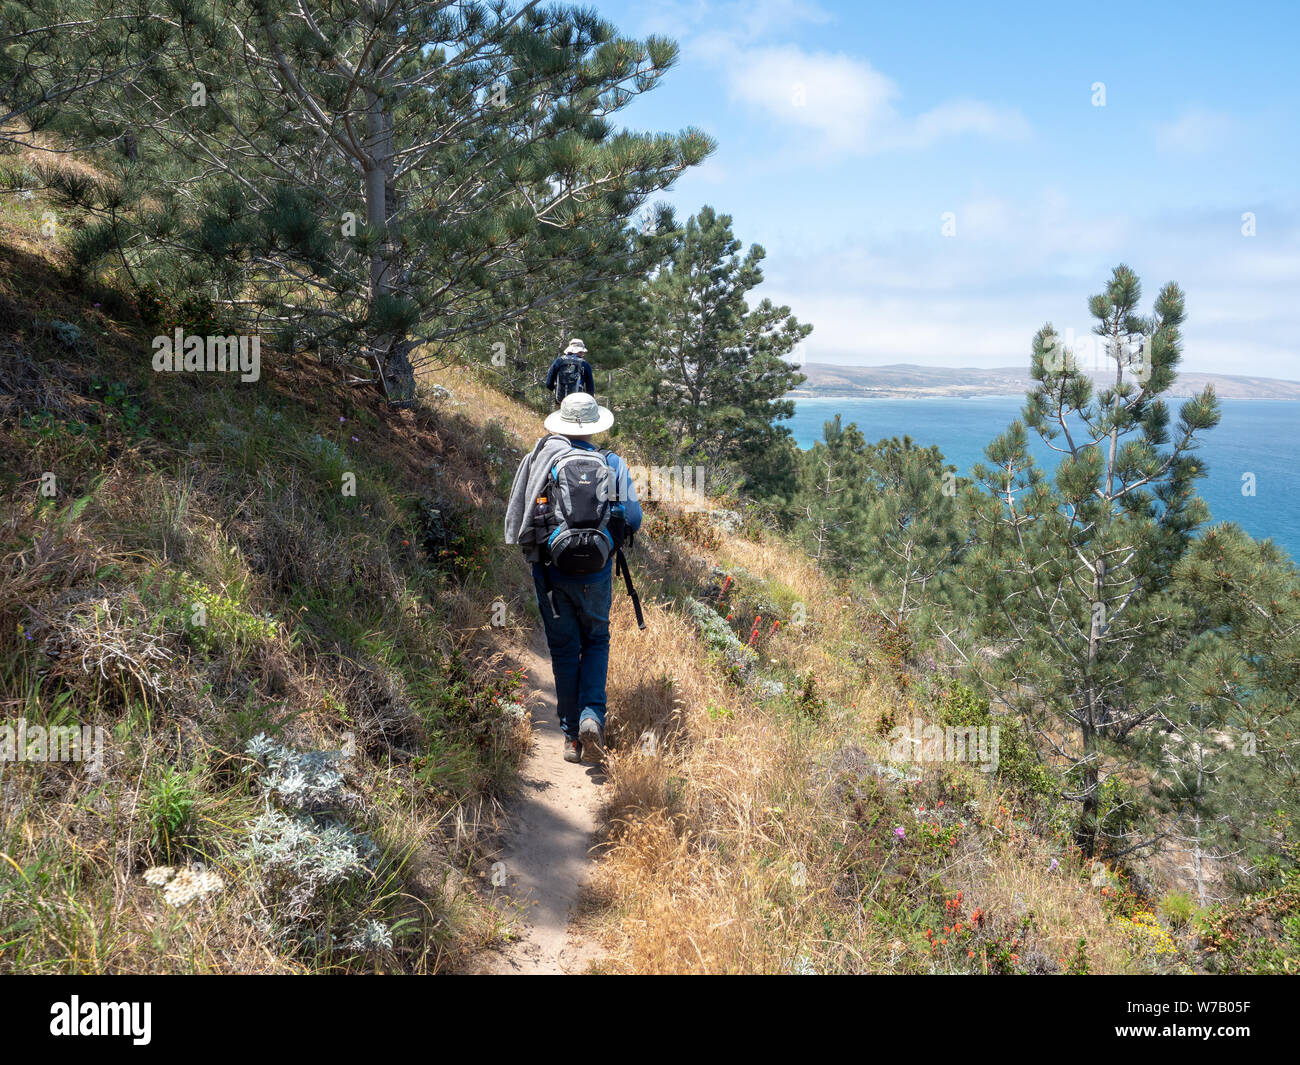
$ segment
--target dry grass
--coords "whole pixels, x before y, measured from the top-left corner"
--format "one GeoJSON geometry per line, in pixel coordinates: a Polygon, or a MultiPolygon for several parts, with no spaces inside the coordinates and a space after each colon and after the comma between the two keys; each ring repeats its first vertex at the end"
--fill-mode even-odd
{"type": "MultiPolygon", "coordinates": [[[[496,550],[486,571],[447,577],[420,552],[409,504],[418,499],[462,516],[467,536],[499,542],[503,493],[520,455],[542,432],[539,414],[502,396],[480,372],[454,367],[437,376],[453,395],[397,416],[313,364],[267,358],[260,404],[229,391],[143,376],[126,382],[147,410],[174,410],[183,422],[170,436],[128,433],[92,394],[92,374],[116,375],[143,351],[140,324],[106,319],[72,296],[20,219],[4,224],[14,254],[0,270],[0,321],[10,338],[0,370],[0,447],[17,459],[0,492],[0,696],[6,717],[51,722],[60,714],[106,727],[114,739],[102,778],[62,764],[7,766],[0,790],[0,970],[118,972],[438,971],[453,968],[503,932],[476,885],[491,856],[513,772],[528,744],[523,725],[492,719],[484,699],[532,635],[531,583],[517,552],[496,550]],[[348,773],[357,827],[377,840],[385,858],[371,881],[316,919],[410,921],[415,931],[389,950],[355,958],[286,940],[272,928],[275,907],[240,848],[264,800],[251,788],[243,742],[266,729],[302,749],[337,749],[350,733],[359,752],[348,773]],[[147,866],[179,857],[219,871],[226,889],[179,912],[140,878],[147,866]],[[362,473],[354,510],[321,487],[331,473],[305,444],[312,431],[328,436],[362,473]],[[183,775],[194,807],[174,840],[157,840],[152,809],[163,773],[183,775]],[[37,312],[93,325],[97,347],[49,358],[37,312]],[[210,599],[221,638],[197,639],[165,589],[184,579],[210,599]],[[85,436],[39,427],[39,410],[92,426],[85,436]],[[43,471],[60,470],[61,497],[42,503],[33,486],[43,471]],[[507,604],[507,625],[491,625],[495,601],[507,604]],[[268,411],[289,419],[266,434],[268,411]]],[[[1094,972],[1142,969],[1069,850],[1027,827],[1016,800],[973,772],[931,770],[906,789],[880,775],[888,725],[929,711],[927,690],[878,647],[866,609],[790,545],[763,531],[727,535],[675,504],[651,504],[632,561],[647,613],[643,632],[616,586],[610,679],[610,778],[595,880],[582,917],[610,951],[605,966],[615,972],[971,971],[960,956],[931,950],[922,929],[958,889],[1006,940],[1031,912],[1035,963],[1059,968],[1083,936],[1094,972]],[[782,696],[732,682],[683,610],[684,595],[718,602],[718,569],[735,575],[739,636],[756,610],[784,625],[760,638],[758,674],[786,685],[782,696]],[[927,826],[952,828],[951,808],[976,801],[949,852],[921,844],[927,826]]]]}
{"type": "MultiPolygon", "coordinates": [[[[614,747],[601,862],[582,920],[611,950],[604,967],[616,972],[970,971],[961,958],[936,957],[920,934],[886,912],[896,906],[941,906],[944,892],[961,890],[968,908],[981,907],[1008,930],[1033,913],[1033,963],[1063,970],[1083,936],[1093,972],[1125,972],[1141,968],[1068,848],[1012,826],[1011,814],[967,832],[953,852],[917,869],[911,883],[888,868],[894,857],[867,841],[852,800],[886,756],[882,737],[889,723],[927,712],[922,690],[863,669],[864,612],[807,559],[761,533],[759,538],[722,534],[716,548],[660,543],[640,562],[643,571],[717,585],[710,567],[741,569],[804,607],[806,621],[762,642],[761,659],[786,678],[812,674],[823,707],[806,717],[785,700],[762,698],[725,680],[703,647],[694,627],[670,602],[649,607],[646,632],[637,632],[625,607],[617,607],[610,675],[611,735],[614,747]],[[885,902],[880,881],[900,879],[885,902]]],[[[891,793],[889,817],[913,818],[924,797],[968,787],[993,811],[1014,803],[980,773],[929,770],[910,798],[891,793]]]]}
{"type": "MultiPolygon", "coordinates": [[[[1015,964],[1065,969],[1083,937],[1091,972],[1130,972],[1153,967],[1112,923],[1084,868],[1066,845],[1034,834],[1015,812],[1016,800],[976,771],[928,771],[910,797],[891,795],[890,816],[911,817],[924,797],[968,787],[993,815],[912,883],[890,871],[891,856],[867,843],[851,797],[873,778],[863,766],[884,761],[887,727],[929,711],[924,688],[902,678],[873,643],[867,609],[790,545],[761,531],[742,535],[703,530],[677,504],[651,504],[632,561],[646,607],[647,630],[639,632],[616,585],[609,687],[610,772],[596,875],[580,920],[609,950],[603,969],[627,973],[844,971],[886,972],[979,971],[966,957],[936,956],[919,932],[881,913],[881,880],[897,877],[889,905],[933,902],[942,914],[943,894],[960,890],[968,910],[980,906],[1008,942],[1026,915],[1033,914],[1033,933],[1018,941],[1027,958],[1015,964]],[[726,680],[679,607],[675,590],[716,588],[715,568],[749,574],[741,583],[777,601],[787,621],[795,604],[804,620],[760,641],[763,665],[791,683],[810,675],[824,708],[811,719],[783,700],[764,699],[726,680]]],[[[527,448],[541,431],[536,414],[500,396],[470,371],[456,371],[446,382],[473,420],[505,426],[527,448]]]]}

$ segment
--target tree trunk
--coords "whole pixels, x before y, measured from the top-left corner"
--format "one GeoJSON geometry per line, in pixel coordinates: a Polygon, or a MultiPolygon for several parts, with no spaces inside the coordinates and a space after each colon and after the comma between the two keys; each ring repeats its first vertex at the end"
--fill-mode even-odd
{"type": "MultiPolygon", "coordinates": [[[[393,119],[380,95],[367,91],[367,154],[365,174],[366,212],[368,225],[382,236],[370,260],[370,301],[372,310],[381,298],[391,295],[397,290],[402,268],[400,238],[396,225],[397,205],[394,171],[393,119]]],[[[408,404],[413,401],[415,388],[414,373],[409,355],[411,348],[406,336],[392,330],[372,336],[373,351],[381,373],[381,381],[390,402],[408,404]]]]}
{"type": "Polygon", "coordinates": [[[1083,794],[1080,822],[1076,834],[1076,841],[1085,857],[1092,858],[1096,856],[1099,830],[1098,820],[1099,812],[1099,771],[1095,760],[1096,756],[1095,732],[1085,727],[1084,736],[1084,759],[1082,776],[1083,794]]]}
{"type": "Polygon", "coordinates": [[[1077,840],[1086,857],[1095,857],[1099,830],[1098,818],[1099,802],[1098,734],[1104,726],[1105,711],[1093,676],[1093,671],[1100,654],[1105,625],[1096,607],[1103,602],[1106,570],[1106,562],[1102,557],[1093,564],[1092,601],[1090,605],[1089,636],[1084,678],[1087,686],[1085,710],[1086,716],[1082,729],[1083,751],[1083,782],[1084,794],[1077,840]]]}

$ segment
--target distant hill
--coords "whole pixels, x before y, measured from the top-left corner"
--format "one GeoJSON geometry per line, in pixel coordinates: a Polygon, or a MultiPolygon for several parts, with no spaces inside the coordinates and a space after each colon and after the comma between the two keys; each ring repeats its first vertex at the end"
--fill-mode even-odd
{"type": "MultiPolygon", "coordinates": [[[[1033,383],[1025,367],[983,368],[936,367],[905,364],[874,366],[850,366],[809,362],[800,368],[808,379],[789,395],[794,398],[821,397],[874,397],[909,398],[1014,395],[1024,392],[1033,383]]],[[[1188,372],[1180,375],[1169,395],[1176,398],[1186,398],[1198,393],[1208,384],[1214,385],[1220,398],[1237,399],[1277,399],[1300,400],[1300,382],[1262,377],[1188,372]]],[[[1092,373],[1098,382],[1107,375],[1099,371],[1092,373]]]]}

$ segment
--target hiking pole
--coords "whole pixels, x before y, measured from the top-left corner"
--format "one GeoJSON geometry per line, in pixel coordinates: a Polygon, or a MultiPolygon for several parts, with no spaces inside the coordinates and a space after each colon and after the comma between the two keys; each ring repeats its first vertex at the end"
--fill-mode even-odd
{"type": "Polygon", "coordinates": [[[624,579],[627,592],[632,601],[635,615],[639,630],[645,630],[646,626],[639,597],[635,590],[623,552],[620,547],[616,554],[616,570],[621,572],[624,579]]]}
{"type": "Polygon", "coordinates": [[[558,610],[555,605],[554,596],[554,589],[550,573],[549,564],[543,564],[543,581],[546,601],[551,613],[552,618],[557,621],[560,620],[560,615],[558,610]]]}

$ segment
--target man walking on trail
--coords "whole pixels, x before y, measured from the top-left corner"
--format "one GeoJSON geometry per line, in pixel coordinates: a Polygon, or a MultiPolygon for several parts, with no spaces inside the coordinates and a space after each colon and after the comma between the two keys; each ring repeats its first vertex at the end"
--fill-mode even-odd
{"type": "Polygon", "coordinates": [[[535,591],[552,660],[557,698],[557,710],[564,736],[563,757],[570,762],[599,763],[603,758],[613,572],[617,561],[640,619],[640,610],[620,548],[642,524],[642,511],[623,458],[596,447],[590,438],[611,428],[615,416],[586,392],[567,394],[558,410],[545,419],[546,434],[520,463],[510,493],[505,520],[505,542],[519,544],[532,567],[535,591]]]}
{"type": "Polygon", "coordinates": [[[594,381],[592,368],[586,358],[587,350],[583,341],[578,338],[572,338],[563,354],[554,360],[548,372],[545,387],[553,392],[557,409],[567,395],[580,392],[590,395],[594,394],[594,381]]]}

